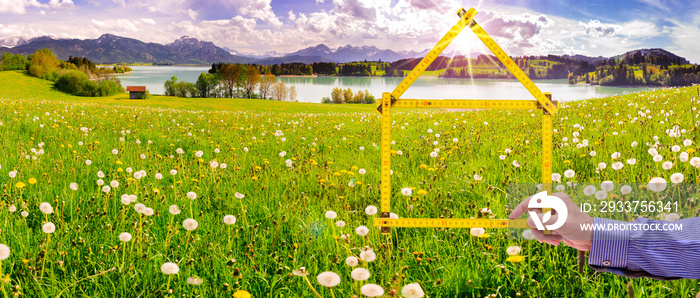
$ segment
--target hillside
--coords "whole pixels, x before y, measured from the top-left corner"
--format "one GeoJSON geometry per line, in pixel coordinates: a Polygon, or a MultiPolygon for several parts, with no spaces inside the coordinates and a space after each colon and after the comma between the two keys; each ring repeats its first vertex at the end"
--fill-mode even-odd
{"type": "Polygon", "coordinates": [[[91,60],[100,63],[146,63],[169,64],[208,64],[221,61],[227,61],[241,63],[248,63],[251,59],[233,55],[227,51],[216,46],[210,42],[204,42],[186,36],[166,45],[154,43],[146,43],[135,39],[122,37],[110,34],[105,34],[96,39],[60,39],[47,36],[36,38],[27,43],[11,48],[0,48],[0,52],[8,52],[26,55],[31,54],[40,49],[44,48],[51,49],[59,59],[66,60],[69,56],[80,57],[86,57],[91,60]]]}

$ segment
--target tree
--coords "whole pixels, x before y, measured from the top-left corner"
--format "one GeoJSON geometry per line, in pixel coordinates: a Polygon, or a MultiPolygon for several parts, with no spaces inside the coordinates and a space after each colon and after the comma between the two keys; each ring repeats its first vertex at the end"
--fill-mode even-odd
{"type": "Polygon", "coordinates": [[[213,97],[214,93],[216,92],[216,88],[219,83],[215,76],[209,73],[201,73],[195,85],[197,89],[198,96],[205,98],[213,97]]]}
{"type": "Polygon", "coordinates": [[[225,96],[230,98],[234,97],[234,88],[237,88],[237,83],[241,75],[241,70],[238,66],[228,63],[220,67],[220,72],[222,80],[223,85],[225,89],[225,96]]]}
{"type": "Polygon", "coordinates": [[[333,88],[331,96],[332,100],[332,102],[338,104],[343,103],[343,90],[338,87],[334,87],[336,88],[333,88]]]}
{"type": "Polygon", "coordinates": [[[0,62],[0,70],[24,70],[28,68],[29,63],[25,56],[18,54],[12,55],[10,52],[4,53],[0,62]]]}
{"type": "Polygon", "coordinates": [[[262,99],[266,99],[268,95],[268,93],[271,93],[273,84],[274,86],[275,80],[275,76],[273,75],[268,71],[264,77],[262,77],[259,83],[259,87],[260,95],[262,99]]]}
{"type": "Polygon", "coordinates": [[[51,73],[56,71],[60,65],[60,61],[56,57],[49,49],[40,49],[42,50],[37,50],[34,54],[30,55],[30,74],[34,76],[39,78],[48,79],[52,76],[57,78],[57,75],[51,73]]]}
{"type": "Polygon", "coordinates": [[[296,89],[294,85],[291,85],[289,88],[289,100],[295,102],[297,99],[297,93],[296,89]]]}
{"type": "Polygon", "coordinates": [[[253,93],[255,89],[261,80],[261,76],[257,68],[251,65],[247,65],[246,74],[245,78],[243,82],[243,87],[246,98],[252,98],[253,93]]]}
{"type": "Polygon", "coordinates": [[[276,84],[275,84],[272,89],[273,98],[279,101],[283,101],[286,100],[287,96],[287,87],[286,87],[284,82],[280,82],[276,84]]]}
{"type": "Polygon", "coordinates": [[[353,99],[353,93],[351,89],[349,88],[345,90],[343,90],[343,102],[346,103],[351,103],[353,99]]]}
{"type": "Polygon", "coordinates": [[[177,87],[176,85],[178,80],[176,76],[172,76],[170,80],[165,81],[164,86],[164,95],[169,96],[178,96],[177,91],[177,87]]]}

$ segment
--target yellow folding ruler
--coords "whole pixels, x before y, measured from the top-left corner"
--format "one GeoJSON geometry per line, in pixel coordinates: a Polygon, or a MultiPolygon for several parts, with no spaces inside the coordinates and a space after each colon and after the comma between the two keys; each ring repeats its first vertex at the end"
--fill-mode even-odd
{"type": "Polygon", "coordinates": [[[551,100],[551,94],[542,92],[496,43],[473,18],[477,13],[475,9],[471,7],[468,12],[463,8],[456,13],[461,19],[450,30],[391,93],[386,92],[382,94],[382,99],[377,109],[382,116],[381,125],[381,218],[374,219],[374,225],[381,228],[382,234],[388,234],[390,227],[463,228],[479,227],[484,228],[527,228],[526,220],[435,218],[422,219],[410,218],[390,219],[391,180],[391,108],[416,108],[421,107],[450,108],[493,109],[522,109],[529,110],[538,108],[543,110],[542,126],[543,146],[542,161],[543,165],[542,174],[543,189],[551,195],[552,137],[552,123],[551,116],[555,114],[559,108],[558,102],[551,100]],[[536,100],[446,100],[424,99],[399,99],[403,94],[467,25],[477,36],[533,96],[536,100]]]}

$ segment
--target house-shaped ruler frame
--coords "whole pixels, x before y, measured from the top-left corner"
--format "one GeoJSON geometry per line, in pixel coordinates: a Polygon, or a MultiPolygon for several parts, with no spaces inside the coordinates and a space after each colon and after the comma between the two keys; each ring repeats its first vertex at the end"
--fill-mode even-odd
{"type": "Polygon", "coordinates": [[[382,99],[377,109],[381,115],[381,184],[380,188],[381,200],[381,218],[374,219],[374,225],[381,228],[381,234],[388,234],[391,227],[459,228],[471,228],[475,227],[490,228],[528,228],[524,219],[513,220],[501,219],[474,219],[432,218],[422,219],[410,218],[390,219],[391,183],[390,176],[391,142],[391,109],[396,108],[414,108],[418,107],[484,109],[522,109],[526,110],[543,109],[542,126],[542,181],[543,189],[551,195],[552,149],[552,117],[559,109],[558,103],[551,100],[551,94],[542,92],[496,43],[473,18],[477,13],[475,9],[471,7],[468,12],[463,7],[456,14],[461,18],[437,44],[391,93],[382,93],[382,99]],[[477,36],[533,96],[536,100],[444,100],[422,99],[400,99],[402,95],[467,25],[477,36]]]}

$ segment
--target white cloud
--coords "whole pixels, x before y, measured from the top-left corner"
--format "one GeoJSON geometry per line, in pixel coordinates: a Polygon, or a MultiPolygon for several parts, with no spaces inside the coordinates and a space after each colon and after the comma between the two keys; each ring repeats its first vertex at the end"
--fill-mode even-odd
{"type": "Polygon", "coordinates": [[[71,8],[75,6],[72,0],[50,0],[48,4],[48,6],[52,8],[59,9],[71,8]]]}
{"type": "Polygon", "coordinates": [[[293,22],[294,21],[296,20],[296,16],[293,11],[294,10],[290,10],[288,13],[288,19],[293,22]]]}
{"type": "Polygon", "coordinates": [[[123,7],[126,8],[126,4],[125,0],[112,0],[113,3],[118,4],[123,7]]]}
{"type": "Polygon", "coordinates": [[[151,25],[155,25],[156,23],[153,19],[149,18],[140,18],[139,20],[144,23],[151,24],[151,25]]]}
{"type": "Polygon", "coordinates": [[[195,20],[196,20],[197,16],[198,16],[198,12],[195,11],[191,9],[188,9],[187,8],[186,13],[189,17],[190,19],[195,20]]]}
{"type": "Polygon", "coordinates": [[[35,0],[0,0],[0,14],[26,14],[26,7],[41,7],[42,4],[35,0]]]}
{"type": "Polygon", "coordinates": [[[280,28],[282,26],[282,22],[280,21],[272,10],[271,4],[271,0],[248,0],[246,5],[240,8],[239,12],[244,15],[248,15],[254,18],[264,21],[269,24],[276,28],[280,28]]]}

